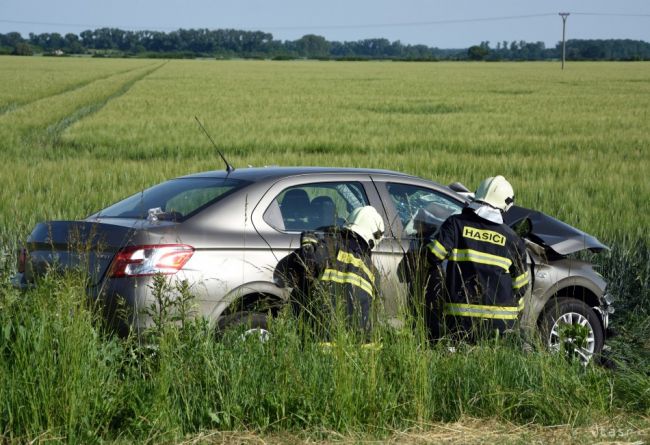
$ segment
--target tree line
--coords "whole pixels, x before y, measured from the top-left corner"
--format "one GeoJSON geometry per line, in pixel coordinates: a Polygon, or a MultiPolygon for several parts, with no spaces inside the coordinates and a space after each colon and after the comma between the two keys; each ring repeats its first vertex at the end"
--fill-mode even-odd
{"type": "MultiPolygon", "coordinates": [[[[469,48],[453,49],[443,49],[421,45],[402,44],[399,40],[392,42],[384,38],[365,39],[356,41],[329,41],[320,35],[308,34],[296,40],[276,40],[271,33],[230,29],[180,29],[172,32],[148,31],[126,31],[115,28],[100,28],[75,34],[43,33],[39,34],[31,33],[25,39],[18,31],[0,35],[0,54],[28,55],[39,53],[48,55],[79,54],[91,54],[96,56],[187,57],[209,57],[228,58],[233,57],[287,59],[299,58],[357,60],[372,59],[413,60],[543,60],[556,59],[561,56],[561,41],[554,48],[546,48],[543,42],[508,41],[498,42],[493,47],[488,40],[469,48]]],[[[568,60],[650,60],[650,43],[634,40],[611,40],[567,40],[566,45],[566,55],[568,60]]]]}

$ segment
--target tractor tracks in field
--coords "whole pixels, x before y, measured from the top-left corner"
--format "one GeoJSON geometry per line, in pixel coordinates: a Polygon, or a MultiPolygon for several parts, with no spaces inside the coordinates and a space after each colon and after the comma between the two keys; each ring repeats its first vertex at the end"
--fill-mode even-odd
{"type": "Polygon", "coordinates": [[[72,84],[60,90],[54,92],[50,94],[37,97],[30,100],[11,102],[0,107],[0,116],[12,113],[17,111],[24,107],[42,100],[46,100],[70,93],[83,88],[93,83],[138,70],[143,68],[141,66],[136,68],[130,68],[114,72],[104,75],[92,78],[72,84]]]}
{"type": "Polygon", "coordinates": [[[0,152],[20,154],[28,151],[34,154],[39,153],[46,156],[58,155],[59,151],[51,150],[65,148],[62,138],[63,132],[75,123],[96,113],[112,101],[126,94],[135,84],[163,67],[168,61],[163,62],[159,61],[98,78],[82,86],[78,84],[76,88],[67,89],[65,93],[60,93],[33,101],[18,108],[9,113],[0,114],[0,152]]]}
{"type": "Polygon", "coordinates": [[[62,133],[73,124],[98,112],[110,102],[124,95],[138,82],[144,79],[158,70],[168,63],[167,61],[145,71],[139,75],[128,80],[119,88],[111,94],[105,97],[100,100],[81,107],[53,124],[44,129],[44,139],[48,141],[51,145],[58,145],[62,133]]]}

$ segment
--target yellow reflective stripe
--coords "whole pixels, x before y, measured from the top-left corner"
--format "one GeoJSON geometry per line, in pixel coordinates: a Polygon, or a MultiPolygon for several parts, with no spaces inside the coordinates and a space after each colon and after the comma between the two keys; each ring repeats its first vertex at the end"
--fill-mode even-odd
{"type": "Polygon", "coordinates": [[[490,254],[471,249],[453,249],[449,259],[452,261],[465,261],[489,265],[503,268],[507,272],[513,262],[508,258],[490,254]]]}
{"type": "Polygon", "coordinates": [[[529,273],[527,270],[526,272],[514,278],[512,287],[514,288],[512,289],[518,289],[522,287],[527,285],[529,282],[529,273]]]}
{"type": "Polygon", "coordinates": [[[304,236],[302,240],[302,245],[309,244],[316,244],[318,243],[318,239],[310,236],[304,236]]]}
{"type": "Polygon", "coordinates": [[[374,297],[374,293],[373,286],[369,282],[360,276],[351,272],[342,272],[332,269],[326,269],[321,277],[321,281],[331,281],[336,282],[342,284],[350,284],[359,287],[370,295],[374,297]]]}
{"type": "Polygon", "coordinates": [[[524,307],[524,302],[522,297],[519,301],[519,306],[502,306],[478,305],[455,303],[445,303],[443,313],[448,315],[474,317],[494,319],[515,319],[518,317],[519,313],[524,307]]]}
{"type": "Polygon", "coordinates": [[[431,243],[427,244],[429,249],[438,259],[443,260],[447,257],[448,253],[448,252],[442,244],[437,240],[436,240],[431,243]]]}
{"type": "MultiPolygon", "coordinates": [[[[377,351],[383,349],[383,343],[369,342],[371,343],[364,343],[360,346],[362,350],[368,350],[377,351]]],[[[337,342],[319,342],[318,345],[325,350],[329,350],[337,346],[337,342]]]]}
{"type": "Polygon", "coordinates": [[[345,251],[339,250],[337,257],[337,260],[347,264],[350,264],[364,271],[365,274],[367,275],[371,282],[375,283],[375,277],[371,270],[370,270],[362,260],[345,251]]]}
{"type": "Polygon", "coordinates": [[[518,313],[476,313],[469,311],[465,311],[456,310],[444,312],[446,315],[459,316],[480,318],[491,319],[512,320],[516,320],[518,317],[518,313]]]}
{"type": "Polygon", "coordinates": [[[481,305],[458,303],[445,303],[445,308],[458,308],[474,310],[479,311],[493,311],[514,312],[518,312],[520,309],[520,305],[523,305],[523,299],[521,299],[517,306],[505,306],[485,305],[481,305]]]}

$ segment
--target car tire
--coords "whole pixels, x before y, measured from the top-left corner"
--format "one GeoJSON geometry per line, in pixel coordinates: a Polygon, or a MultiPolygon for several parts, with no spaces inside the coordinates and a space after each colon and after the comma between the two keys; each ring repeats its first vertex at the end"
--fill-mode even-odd
{"type": "Polygon", "coordinates": [[[542,337],[545,346],[552,352],[557,352],[564,350],[568,356],[578,358],[582,364],[586,364],[601,353],[604,343],[604,334],[601,322],[596,312],[583,301],[574,298],[560,297],[548,302],[540,320],[542,337]]]}
{"type": "Polygon", "coordinates": [[[226,332],[234,330],[240,333],[241,338],[245,338],[253,336],[257,336],[262,342],[269,341],[271,334],[269,328],[269,315],[263,313],[253,312],[237,312],[220,318],[217,323],[216,330],[218,335],[224,335],[226,332]]]}

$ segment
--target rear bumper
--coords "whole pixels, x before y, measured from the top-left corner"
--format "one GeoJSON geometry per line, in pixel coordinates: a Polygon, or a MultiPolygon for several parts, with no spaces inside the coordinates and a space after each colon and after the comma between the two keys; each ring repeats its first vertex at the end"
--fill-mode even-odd
{"type": "Polygon", "coordinates": [[[152,325],[152,318],[146,313],[153,310],[156,305],[150,295],[151,287],[151,277],[139,277],[135,278],[127,278],[109,279],[102,281],[100,285],[90,287],[87,291],[91,300],[101,311],[109,327],[121,336],[125,337],[131,333],[139,334],[152,325]]]}

